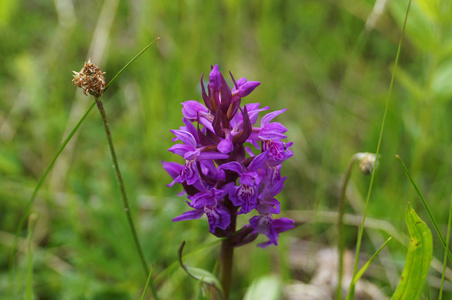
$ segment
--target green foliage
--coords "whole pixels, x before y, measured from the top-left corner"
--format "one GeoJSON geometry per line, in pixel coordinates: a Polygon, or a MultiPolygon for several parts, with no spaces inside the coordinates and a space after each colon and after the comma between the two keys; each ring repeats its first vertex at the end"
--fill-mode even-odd
{"type": "Polygon", "coordinates": [[[425,282],[429,271],[432,258],[433,248],[432,234],[428,227],[410,206],[408,206],[406,216],[406,221],[410,237],[410,245],[409,245],[404,268],[402,273],[400,282],[391,299],[415,300],[420,298],[423,288],[425,282]]]}
{"type": "MultiPolygon", "coordinates": [[[[180,101],[201,98],[198,86],[201,73],[208,74],[210,64],[218,63],[223,72],[231,70],[236,78],[244,76],[263,82],[255,92],[257,101],[274,109],[289,108],[284,119],[295,154],[290,164],[285,165],[286,186],[280,198],[284,210],[333,210],[337,208],[338,186],[348,159],[356,152],[375,151],[397,45],[408,1],[390,1],[372,29],[364,28],[375,1],[366,0],[348,1],[118,1],[70,1],[2,0],[0,7],[0,115],[0,299],[10,299],[9,260],[15,229],[40,179],[64,140],[92,103],[71,85],[72,70],[78,70],[89,56],[105,71],[108,81],[140,50],[156,36],[162,37],[157,46],[149,50],[110,87],[103,100],[108,114],[119,161],[139,235],[147,260],[154,265],[160,299],[195,299],[200,286],[177,265],[177,248],[184,239],[192,246],[212,242],[206,221],[171,223],[172,219],[187,208],[177,190],[166,188],[171,178],[162,170],[160,161],[175,159],[166,149],[172,144],[169,129],[180,127],[180,101]],[[113,23],[98,22],[103,9],[113,23]]],[[[90,113],[49,172],[30,210],[39,214],[33,236],[33,295],[40,299],[138,299],[146,282],[130,236],[112,169],[101,121],[97,113],[90,113]]],[[[406,203],[394,199],[409,199],[424,220],[427,216],[409,182],[403,175],[394,157],[396,152],[404,157],[441,230],[447,223],[452,161],[450,154],[452,120],[450,116],[452,52],[452,2],[447,0],[415,0],[407,25],[407,39],[402,50],[381,145],[381,155],[367,214],[376,222],[389,223],[400,233],[405,228],[403,215],[406,203]]],[[[276,274],[281,287],[296,280],[308,282],[312,274],[297,265],[294,242],[311,242],[322,247],[332,247],[336,244],[334,222],[313,220],[283,235],[279,246],[263,250],[250,245],[236,249],[232,297],[239,298],[262,289],[261,278],[276,274]]],[[[389,261],[396,273],[401,270],[406,249],[403,244],[394,242],[387,245],[362,276],[389,294],[395,287],[384,261],[389,261]],[[380,256],[385,274],[380,273],[380,256]]],[[[351,176],[346,213],[360,215],[369,180],[357,173],[351,176]]],[[[211,270],[219,253],[217,244],[187,257],[189,264],[211,270]]],[[[385,240],[378,241],[379,231],[365,228],[361,250],[370,256],[385,240]]],[[[24,288],[24,276],[29,268],[26,252],[20,250],[16,258],[16,289],[24,288]]],[[[347,250],[355,247],[356,227],[347,225],[344,235],[347,250]]],[[[441,257],[445,249],[435,237],[434,257],[441,257]]],[[[26,249],[24,242],[29,228],[22,228],[18,249],[26,249]]],[[[449,299],[452,295],[445,284],[443,299],[449,299]]],[[[438,286],[428,285],[434,299],[438,286]]],[[[431,283],[440,276],[431,272],[431,283]]]]}

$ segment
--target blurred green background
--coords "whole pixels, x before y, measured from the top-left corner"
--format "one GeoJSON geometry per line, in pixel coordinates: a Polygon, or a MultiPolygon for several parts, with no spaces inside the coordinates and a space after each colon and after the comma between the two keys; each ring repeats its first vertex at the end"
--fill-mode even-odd
{"type": "MultiPolygon", "coordinates": [[[[314,257],[318,250],[336,246],[335,218],[325,218],[320,214],[336,210],[342,176],[349,159],[355,152],[375,152],[398,43],[408,0],[376,1],[371,0],[205,1],[188,0],[172,1],[119,0],[91,1],[59,0],[1,0],[0,9],[0,299],[10,298],[9,257],[16,226],[31,193],[63,140],[93,101],[72,85],[72,70],[79,71],[88,57],[106,73],[107,81],[142,48],[159,35],[162,39],[151,48],[116,81],[103,98],[136,224],[148,261],[155,264],[154,275],[160,275],[158,286],[161,299],[192,299],[199,292],[196,283],[178,268],[166,269],[177,260],[177,248],[185,239],[187,252],[216,239],[209,234],[206,220],[172,223],[171,219],[187,209],[184,199],[176,195],[182,189],[165,187],[171,180],[161,167],[161,160],[174,161],[180,159],[166,150],[172,145],[170,130],[181,126],[181,102],[192,99],[200,100],[200,75],[209,73],[211,64],[218,64],[223,73],[258,81],[262,84],[244,101],[270,106],[271,110],[289,109],[277,119],[287,127],[294,157],[285,163],[282,174],[288,176],[285,188],[279,197],[286,216],[293,217],[301,226],[281,235],[279,246],[262,250],[251,244],[236,250],[232,299],[240,299],[255,280],[273,274],[280,288],[279,298],[288,284],[312,279],[312,273],[294,263],[296,259],[314,257]],[[303,245],[312,251],[302,251],[293,245],[303,245]]],[[[37,219],[33,235],[33,293],[37,299],[137,299],[146,281],[124,215],[100,116],[94,109],[56,163],[32,207],[37,219]]],[[[380,157],[368,214],[380,224],[392,224],[398,233],[406,234],[404,216],[408,200],[429,226],[427,215],[394,156],[399,153],[423,192],[444,232],[451,192],[452,62],[452,3],[447,0],[413,0],[384,132],[380,157]]],[[[389,296],[395,290],[407,250],[399,241],[392,241],[367,274],[367,279],[389,296]]],[[[355,168],[348,191],[347,213],[360,215],[370,180],[355,168]]],[[[13,289],[22,300],[26,282],[27,264],[26,227],[22,233],[13,289]]],[[[217,244],[186,259],[187,264],[211,270],[215,268],[219,248],[217,244]]],[[[364,236],[363,251],[370,256],[390,233],[369,228],[364,236]]],[[[433,296],[437,295],[440,273],[431,270],[427,288],[433,296]]],[[[346,247],[353,250],[356,240],[357,226],[347,226],[346,247]]],[[[434,234],[434,256],[442,261],[443,249],[434,234]]]]}

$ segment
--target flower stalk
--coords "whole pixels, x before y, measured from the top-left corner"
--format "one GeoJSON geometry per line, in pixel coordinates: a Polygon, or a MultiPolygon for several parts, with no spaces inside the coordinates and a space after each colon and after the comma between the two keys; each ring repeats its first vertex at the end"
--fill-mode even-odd
{"type": "Polygon", "coordinates": [[[105,130],[108,142],[114,169],[120,191],[123,207],[126,215],[136,248],[137,248],[143,269],[147,276],[149,272],[149,269],[141,247],[136,231],[131,213],[123,179],[120,171],[118,162],[114,146],[111,135],[111,132],[108,120],[104,109],[103,104],[100,98],[95,98],[96,104],[101,115],[105,130]]]}
{"type": "Polygon", "coordinates": [[[359,166],[361,171],[364,175],[368,175],[372,173],[375,163],[376,158],[375,154],[369,153],[355,153],[349,161],[347,165],[343,180],[341,186],[340,196],[338,206],[338,219],[337,223],[338,245],[338,281],[337,283],[335,299],[338,300],[342,299],[342,290],[343,268],[343,255],[345,247],[343,235],[343,220],[345,208],[345,203],[346,191],[351,174],[353,164],[357,161],[359,161],[359,166]]]}
{"type": "MultiPolygon", "coordinates": [[[[232,237],[228,237],[222,241],[221,247],[220,258],[220,281],[222,285],[224,293],[224,299],[227,300],[229,299],[232,281],[232,275],[233,257],[234,247],[232,237]]],[[[236,216],[233,216],[232,220],[231,220],[234,224],[234,232],[235,228],[236,216]]]]}
{"type": "MultiPolygon", "coordinates": [[[[103,104],[100,98],[95,97],[96,104],[101,115],[105,130],[108,142],[114,169],[120,191],[123,206],[132,235],[134,242],[136,248],[140,258],[142,267],[147,277],[149,273],[149,268],[146,261],[135,227],[132,215],[131,215],[129,203],[127,196],[123,179],[120,170],[111,134],[111,132],[109,124],[103,104]]],[[[152,293],[155,299],[159,299],[158,298],[155,287],[152,281],[150,281],[150,285],[152,293]]]]}
{"type": "MultiPolygon", "coordinates": [[[[130,210],[129,202],[127,196],[123,179],[120,170],[113,142],[110,127],[102,101],[100,99],[107,87],[104,75],[100,68],[95,65],[89,60],[79,72],[73,71],[74,75],[73,84],[82,89],[85,95],[89,94],[93,96],[103,122],[110,151],[114,169],[121,196],[123,206],[136,248],[140,258],[144,273],[147,277],[149,273],[149,269],[141,246],[138,237],[130,210]]],[[[154,285],[151,280],[150,285],[154,298],[158,299],[154,285]]]]}

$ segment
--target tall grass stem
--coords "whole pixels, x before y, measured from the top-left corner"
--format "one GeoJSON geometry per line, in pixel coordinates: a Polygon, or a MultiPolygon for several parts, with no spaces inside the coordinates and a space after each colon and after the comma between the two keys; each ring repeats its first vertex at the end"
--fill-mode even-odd
{"type": "MultiPolygon", "coordinates": [[[[389,90],[387,95],[385,107],[382,121],[378,140],[376,152],[375,152],[377,159],[379,156],[381,143],[384,130],[384,127],[389,105],[391,95],[400,54],[403,41],[409,12],[411,4],[411,0],[409,0],[406,12],[401,34],[400,39],[398,45],[397,52],[390,83],[389,90]]],[[[357,239],[353,272],[352,278],[354,278],[358,270],[359,257],[361,245],[365,222],[368,210],[370,197],[376,172],[375,167],[377,160],[375,160],[374,167],[374,171],[372,172],[367,195],[364,209],[362,222],[358,230],[358,235],[357,239]]],[[[349,292],[346,299],[353,299],[354,295],[355,285],[352,280],[349,287],[349,292]]]]}
{"type": "MultiPolygon", "coordinates": [[[[123,207],[125,212],[135,246],[140,258],[142,266],[146,276],[148,276],[149,272],[149,268],[146,261],[135,227],[132,215],[130,209],[130,207],[123,179],[120,170],[113,141],[112,139],[110,127],[102,101],[97,97],[95,97],[96,104],[101,115],[104,126],[109,147],[113,164],[113,169],[114,169],[118,185],[120,190],[123,207]]],[[[151,280],[150,286],[155,298],[157,299],[155,288],[151,280]]]]}

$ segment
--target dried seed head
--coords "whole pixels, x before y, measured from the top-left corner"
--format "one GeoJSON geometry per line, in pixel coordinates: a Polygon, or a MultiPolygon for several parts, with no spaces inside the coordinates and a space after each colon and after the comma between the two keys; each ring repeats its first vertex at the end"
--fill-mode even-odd
{"type": "Polygon", "coordinates": [[[105,88],[106,84],[104,76],[105,72],[101,72],[100,68],[91,63],[91,58],[84,65],[80,72],[73,71],[74,77],[72,83],[78,87],[82,88],[85,95],[91,94],[96,97],[101,97],[105,88]]]}
{"type": "Polygon", "coordinates": [[[374,167],[376,159],[376,155],[372,153],[366,153],[368,152],[364,153],[359,153],[358,157],[359,161],[359,166],[363,174],[367,175],[372,174],[374,167]]]}

